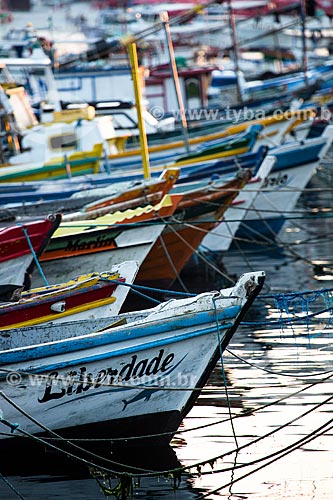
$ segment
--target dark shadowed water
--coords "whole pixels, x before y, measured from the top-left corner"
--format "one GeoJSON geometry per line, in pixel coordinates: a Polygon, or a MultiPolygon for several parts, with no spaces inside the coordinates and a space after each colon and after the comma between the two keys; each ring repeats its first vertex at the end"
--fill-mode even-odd
{"type": "MultiPolygon", "coordinates": [[[[278,305],[274,299],[280,293],[333,288],[333,244],[332,193],[322,190],[303,195],[293,219],[286,223],[279,236],[279,248],[269,245],[244,245],[232,248],[222,260],[228,275],[235,276],[252,269],[265,271],[267,276],[265,288],[247,316],[245,324],[239,328],[223,358],[218,364],[197,403],[184,421],[170,447],[156,450],[140,450],[111,456],[113,460],[140,468],[144,477],[134,476],[132,496],[138,499],[173,499],[182,500],[205,498],[252,499],[332,500],[333,487],[333,328],[331,312],[321,312],[332,306],[332,294],[298,294],[289,303],[282,294],[278,305]],[[145,471],[163,471],[179,467],[187,468],[178,476],[164,475],[146,476],[145,471]],[[282,303],[287,309],[281,313],[279,307],[282,303]],[[292,316],[296,321],[285,321],[292,316]]],[[[49,452],[49,459],[39,462],[37,456],[17,456],[9,465],[9,459],[1,454],[0,499],[25,498],[29,500],[49,499],[95,500],[109,497],[102,488],[115,489],[120,479],[104,477],[83,465],[49,452]]],[[[127,498],[118,488],[109,498],[127,498]]],[[[211,276],[207,288],[216,288],[216,281],[211,276]]],[[[320,185],[313,182],[310,187],[316,190],[320,185]]]]}

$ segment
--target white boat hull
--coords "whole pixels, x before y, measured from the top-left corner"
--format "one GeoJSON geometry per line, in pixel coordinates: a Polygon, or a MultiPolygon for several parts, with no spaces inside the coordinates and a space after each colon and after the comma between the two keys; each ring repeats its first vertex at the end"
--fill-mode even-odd
{"type": "Polygon", "coordinates": [[[267,156],[263,162],[255,178],[248,183],[244,187],[236,198],[234,202],[227,210],[225,214],[224,219],[220,224],[206,235],[202,243],[202,249],[210,251],[219,251],[223,252],[228,250],[237,231],[248,210],[253,204],[273,167],[276,160],[273,156],[267,156]]]}
{"type": "MultiPolygon", "coordinates": [[[[113,266],[129,260],[135,260],[139,268],[164,228],[164,224],[154,224],[149,226],[135,228],[121,233],[115,239],[116,246],[111,250],[103,251],[54,260],[46,261],[41,263],[42,270],[49,284],[59,283],[70,279],[79,274],[94,272],[103,272],[109,270],[113,266]]],[[[32,282],[34,287],[42,286],[42,277],[35,271],[32,282]]]]}
{"type": "Polygon", "coordinates": [[[133,313],[121,316],[130,322],[97,333],[0,352],[0,404],[3,414],[0,437],[2,444],[14,445],[13,434],[6,435],[6,426],[10,428],[12,422],[26,433],[45,436],[45,429],[53,430],[66,438],[103,438],[111,440],[114,446],[136,445],[144,439],[145,443],[169,442],[181,421],[190,409],[223,351],[227,346],[239,323],[261,288],[264,278],[263,271],[243,275],[235,286],[218,292],[203,293],[195,297],[168,301],[152,309],[136,313],[140,320],[133,318],[133,313]]]}

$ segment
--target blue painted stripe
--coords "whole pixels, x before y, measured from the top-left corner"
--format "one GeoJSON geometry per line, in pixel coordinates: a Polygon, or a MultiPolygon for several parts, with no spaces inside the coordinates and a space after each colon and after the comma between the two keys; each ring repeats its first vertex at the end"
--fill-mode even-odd
{"type": "Polygon", "coordinates": [[[278,152],[278,147],[276,153],[275,153],[274,149],[268,153],[276,156],[277,160],[273,168],[273,172],[285,169],[288,169],[299,166],[316,161],[319,157],[320,152],[326,142],[322,140],[320,143],[312,144],[304,146],[302,148],[295,146],[295,150],[284,152],[278,152]]]}
{"type": "MultiPolygon", "coordinates": [[[[111,346],[116,343],[137,339],[167,332],[196,326],[209,323],[215,320],[215,311],[205,312],[189,314],[180,318],[170,318],[140,325],[134,324],[125,325],[117,330],[111,330],[97,334],[85,335],[78,338],[71,338],[30,347],[18,348],[0,352],[0,365],[15,363],[54,356],[110,344],[111,346]]],[[[221,310],[217,315],[218,321],[234,320],[241,310],[241,306],[234,306],[221,310]]]]}
{"type": "MultiPolygon", "coordinates": [[[[208,335],[217,331],[216,330],[215,322],[212,327],[198,330],[198,331],[182,334],[149,342],[145,344],[137,345],[126,348],[110,351],[90,356],[86,356],[78,359],[59,362],[41,366],[23,368],[17,371],[27,374],[32,373],[34,374],[52,371],[90,363],[121,356],[125,356],[151,349],[157,349],[163,346],[170,345],[201,336],[208,335]]],[[[219,327],[225,330],[231,328],[235,322],[231,322],[219,327]]],[[[5,378],[9,374],[6,372],[0,372],[0,380],[5,378]]],[[[13,366],[11,370],[15,370],[13,366]]]]}

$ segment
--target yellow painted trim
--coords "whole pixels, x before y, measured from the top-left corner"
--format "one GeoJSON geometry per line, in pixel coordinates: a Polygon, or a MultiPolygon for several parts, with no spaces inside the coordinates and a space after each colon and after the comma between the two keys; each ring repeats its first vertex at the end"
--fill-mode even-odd
{"type": "MultiPolygon", "coordinates": [[[[67,162],[81,160],[90,159],[92,164],[94,161],[98,166],[98,162],[95,158],[96,156],[101,157],[103,150],[103,143],[96,143],[91,150],[81,151],[77,151],[73,152],[67,156],[67,162]]],[[[53,158],[48,161],[44,163],[44,166],[48,166],[57,165],[65,162],[65,156],[61,156],[59,157],[53,158]]],[[[75,170],[86,166],[83,165],[76,165],[73,167],[75,170]]]]}
{"type": "MultiPolygon", "coordinates": [[[[148,205],[145,207],[139,207],[135,209],[130,209],[120,212],[120,211],[102,216],[93,220],[87,220],[62,222],[51,238],[53,240],[57,237],[65,236],[71,234],[81,233],[85,225],[95,231],[99,225],[103,226],[107,226],[122,222],[125,220],[129,220],[135,217],[146,213],[157,212],[164,207],[172,206],[172,201],[170,195],[165,195],[157,205],[148,205]]],[[[89,234],[89,230],[85,230],[85,234],[89,234]]]]}
{"type": "MultiPolygon", "coordinates": [[[[45,296],[49,297],[53,292],[56,300],[56,293],[62,293],[68,290],[79,290],[91,287],[98,283],[101,278],[109,280],[116,280],[120,278],[120,273],[115,273],[111,275],[107,275],[103,276],[103,273],[99,274],[95,273],[91,273],[89,274],[80,276],[75,279],[72,279],[65,283],[58,284],[45,286],[31,289],[30,291],[26,291],[22,292],[21,297],[26,303],[30,301],[43,300],[45,296]],[[43,295],[39,296],[34,295],[41,292],[45,292],[43,295]],[[30,296],[28,295],[32,295],[30,298],[25,299],[25,296],[30,296]]],[[[6,307],[6,304],[2,304],[0,308],[6,307]]]]}
{"type": "Polygon", "coordinates": [[[79,119],[92,120],[95,118],[95,108],[92,106],[88,106],[81,109],[68,109],[60,111],[56,111],[52,113],[53,117],[53,123],[55,122],[70,123],[79,119]]]}
{"type": "Polygon", "coordinates": [[[233,156],[241,154],[247,152],[249,148],[247,147],[241,147],[243,148],[234,149],[229,151],[225,151],[220,153],[216,153],[208,155],[197,157],[199,158],[193,158],[188,160],[180,161],[175,163],[175,166],[184,166],[199,162],[203,162],[208,160],[224,158],[225,157],[233,156]]]}
{"type": "MultiPolygon", "coordinates": [[[[280,115],[274,116],[269,116],[265,118],[243,122],[239,124],[231,125],[223,129],[222,131],[196,137],[189,138],[189,144],[193,145],[216,139],[223,138],[245,131],[250,126],[256,124],[261,124],[264,126],[268,126],[283,121],[292,119],[298,116],[303,121],[315,116],[315,109],[305,109],[303,110],[288,111],[280,115]]],[[[153,146],[148,147],[149,153],[158,152],[180,147],[184,146],[184,140],[153,146]]],[[[110,160],[111,159],[123,158],[140,155],[139,149],[132,149],[113,155],[109,155],[110,160]]],[[[222,123],[220,127],[224,127],[222,123]]]]}

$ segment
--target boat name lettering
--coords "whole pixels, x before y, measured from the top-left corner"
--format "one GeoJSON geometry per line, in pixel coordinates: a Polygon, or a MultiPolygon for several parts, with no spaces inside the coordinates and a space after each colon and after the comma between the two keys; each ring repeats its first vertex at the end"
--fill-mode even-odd
{"type": "Polygon", "coordinates": [[[140,378],[154,375],[164,372],[171,367],[171,364],[175,356],[173,352],[166,355],[164,349],[161,349],[156,357],[139,359],[137,355],[133,355],[130,361],[120,368],[105,368],[100,370],[95,374],[88,372],[85,366],[80,367],[78,371],[71,371],[63,376],[57,371],[51,372],[48,376],[43,396],[37,400],[41,403],[44,403],[48,401],[85,392],[90,389],[96,389],[102,386],[120,385],[123,383],[133,383],[140,378]]]}
{"type": "Polygon", "coordinates": [[[112,237],[108,236],[99,236],[91,240],[87,241],[81,238],[74,239],[69,241],[65,250],[66,251],[75,251],[90,250],[108,247],[115,246],[114,235],[112,237]]]}
{"type": "Polygon", "coordinates": [[[265,181],[263,185],[264,189],[266,187],[270,187],[286,185],[288,180],[288,175],[286,174],[283,175],[279,173],[277,176],[273,177],[266,177],[265,181]]]}

